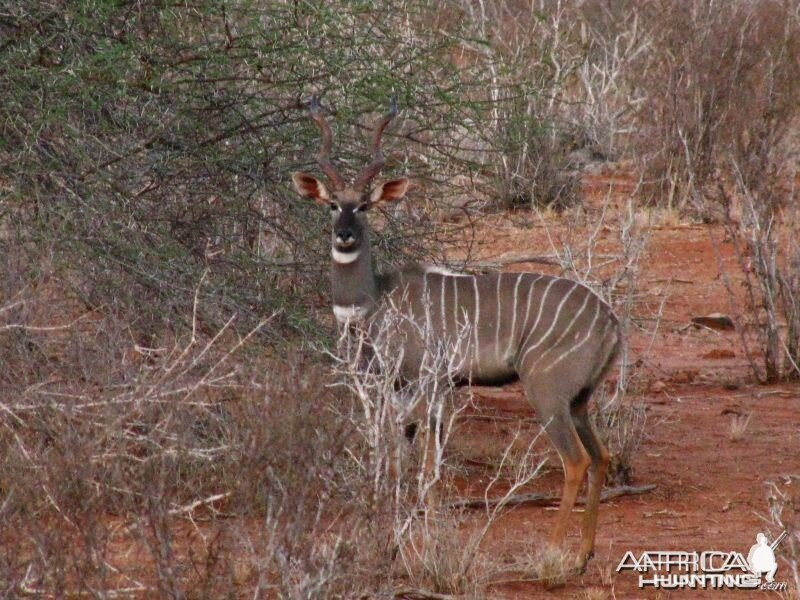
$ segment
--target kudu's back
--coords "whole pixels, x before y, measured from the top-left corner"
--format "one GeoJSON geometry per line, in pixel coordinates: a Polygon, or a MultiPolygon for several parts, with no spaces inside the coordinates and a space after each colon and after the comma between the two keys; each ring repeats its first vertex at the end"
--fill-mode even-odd
{"type": "Polygon", "coordinates": [[[594,387],[612,361],[617,351],[619,336],[617,319],[608,305],[587,287],[566,279],[531,273],[505,273],[482,275],[448,274],[420,269],[399,276],[392,281],[392,287],[386,288],[371,321],[373,331],[384,331],[382,342],[403,347],[402,375],[411,379],[418,373],[426,352],[445,351],[451,355],[452,377],[473,383],[500,384],[520,378],[527,379],[536,373],[554,375],[577,394],[586,386],[594,387]],[[394,326],[388,327],[388,320],[396,320],[394,326]],[[390,335],[396,336],[396,340],[385,339],[390,335]]]}

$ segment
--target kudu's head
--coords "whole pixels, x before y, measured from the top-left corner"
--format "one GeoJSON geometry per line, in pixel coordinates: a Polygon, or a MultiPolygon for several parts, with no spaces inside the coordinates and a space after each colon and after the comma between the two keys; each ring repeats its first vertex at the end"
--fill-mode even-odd
{"type": "Polygon", "coordinates": [[[317,96],[310,101],[310,114],[321,131],[322,143],[316,159],[320,168],[327,177],[327,183],[322,182],[312,175],[298,171],[292,175],[294,186],[299,194],[329,207],[332,217],[332,256],[336,262],[346,264],[357,259],[364,243],[368,243],[368,226],[365,212],[378,204],[401,199],[405,195],[410,181],[405,178],[395,179],[371,187],[371,182],[384,166],[384,158],[380,146],[383,132],[389,123],[397,114],[396,100],[392,99],[390,111],[375,123],[372,133],[372,162],[363,169],[352,183],[348,183],[338,172],[329,158],[332,144],[332,132],[322,113],[317,96]]]}

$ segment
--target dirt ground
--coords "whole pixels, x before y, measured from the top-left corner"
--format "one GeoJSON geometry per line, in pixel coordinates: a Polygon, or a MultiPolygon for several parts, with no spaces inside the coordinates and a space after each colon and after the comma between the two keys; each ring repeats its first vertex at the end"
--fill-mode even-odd
{"type": "MultiPolygon", "coordinates": [[[[568,578],[564,585],[551,589],[511,571],[486,589],[485,597],[512,600],[535,598],[755,598],[767,592],[639,589],[637,573],[615,571],[626,552],[714,550],[747,554],[758,532],[766,532],[771,541],[779,531],[767,520],[769,481],[782,485],[785,475],[800,474],[800,383],[761,387],[755,383],[737,331],[720,331],[691,325],[691,318],[716,313],[735,314],[728,289],[741,301],[741,272],[731,244],[720,227],[683,221],[670,214],[636,210],[632,227],[646,235],[647,245],[637,264],[632,327],[628,337],[631,369],[630,399],[643,405],[646,417],[645,434],[632,464],[631,486],[655,485],[653,490],[640,495],[627,495],[603,503],[600,508],[596,554],[585,573],[568,578]],[[746,429],[732,433],[734,421],[749,419],[746,429]]],[[[609,276],[620,269],[620,234],[626,213],[626,194],[632,186],[625,178],[597,177],[587,181],[584,212],[538,216],[526,211],[482,218],[475,240],[476,259],[486,262],[512,260],[507,270],[561,273],[557,267],[537,261],[513,262],[521,256],[548,257],[570,245],[584,269],[586,240],[594,232],[593,278],[609,276]],[[616,202],[604,209],[608,197],[616,202]]],[[[539,427],[518,383],[504,388],[472,388],[473,404],[460,419],[447,459],[460,473],[451,495],[483,496],[491,472],[514,434],[534,436],[539,427]]],[[[504,510],[485,540],[482,553],[510,564],[540,548],[555,524],[556,508],[523,505],[504,510]]],[[[544,438],[540,447],[553,458],[525,492],[560,493],[564,475],[544,438]]],[[[187,554],[213,538],[216,529],[232,523],[223,519],[213,526],[187,522],[176,534],[187,554]]],[[[125,564],[138,561],[147,550],[115,545],[108,550],[125,564]]],[[[578,550],[581,508],[575,509],[568,537],[570,550],[578,550]]],[[[480,509],[464,514],[466,528],[484,523],[480,509]]],[[[779,563],[775,581],[790,583],[788,567],[779,563]]],[[[250,585],[252,576],[245,566],[231,577],[250,585]]],[[[123,533],[127,521],[121,518],[111,529],[123,533]]],[[[611,387],[619,375],[615,370],[609,377],[611,387]]]]}
{"type": "MultiPolygon", "coordinates": [[[[735,295],[740,293],[741,271],[720,227],[677,222],[645,224],[645,216],[637,216],[650,236],[645,254],[639,264],[639,291],[633,312],[637,326],[629,337],[631,362],[636,367],[634,395],[646,407],[647,431],[633,465],[633,485],[655,484],[653,492],[614,499],[601,505],[595,557],[584,575],[572,578],[562,587],[548,591],[539,583],[512,581],[489,588],[491,598],[728,598],[762,597],[763,591],[642,590],[638,586],[638,575],[631,572],[615,572],[625,553],[661,550],[747,552],[761,530],[772,540],[776,528],[767,522],[768,482],[781,482],[784,475],[800,473],[800,385],[760,386],[753,382],[737,331],[721,331],[691,326],[691,317],[719,313],[732,314],[724,277],[728,277],[735,295]],[[732,421],[751,417],[748,426],[740,436],[732,433],[732,421]]],[[[461,451],[468,474],[463,485],[473,494],[482,495],[485,482],[480,464],[501,451],[515,427],[514,420],[532,416],[519,386],[475,390],[476,412],[494,417],[465,419],[461,451]]],[[[581,239],[566,223],[566,218],[551,214],[545,221],[512,215],[481,224],[487,231],[476,239],[492,241],[479,245],[479,257],[488,260],[528,253],[545,254],[565,241],[581,239]]],[[[520,506],[506,511],[490,534],[491,553],[516,553],[546,538],[555,521],[555,508],[520,506]]],[[[587,223],[597,223],[600,203],[613,178],[598,178],[588,183],[590,205],[587,223]]],[[[619,230],[607,214],[608,224],[599,228],[597,249],[609,252],[616,247],[619,230]]],[[[534,483],[532,491],[561,491],[561,468],[551,468],[534,483]]],[[[569,540],[574,551],[578,547],[580,515],[574,514],[569,540]]],[[[775,581],[789,581],[789,571],[780,561],[775,581]]],[[[540,265],[516,264],[508,270],[542,270],[540,265]]],[[[615,193],[626,192],[627,182],[620,180],[615,193]]]]}
{"type": "MultiPolygon", "coordinates": [[[[538,583],[501,585],[492,589],[498,598],[579,597],[586,588],[598,587],[610,591],[613,598],[675,597],[698,598],[749,597],[746,591],[677,591],[667,594],[637,588],[638,577],[630,572],[616,573],[616,567],[627,551],[633,551],[637,557],[644,551],[665,550],[697,551],[710,550],[747,552],[759,531],[772,532],[775,528],[766,523],[768,482],[781,482],[782,476],[800,470],[797,409],[798,393],[797,387],[779,386],[765,387],[749,386],[733,391],[707,384],[674,384],[664,392],[646,397],[648,420],[647,432],[634,465],[633,485],[656,484],[656,488],[646,494],[615,499],[601,504],[595,557],[583,577],[570,579],[565,587],[547,591],[538,583]],[[750,424],[742,439],[731,441],[730,422],[734,414],[753,414],[750,424]]],[[[491,538],[492,551],[512,555],[546,538],[555,522],[555,509],[523,506],[507,510],[494,529],[491,538]]],[[[501,416],[522,415],[529,410],[520,389],[516,399],[505,400],[500,408],[491,401],[491,411],[501,416]]],[[[559,491],[563,481],[560,468],[549,469],[529,491],[559,491]]],[[[489,431],[499,426],[490,422],[469,432],[478,436],[482,428],[488,439],[502,440],[510,427],[503,421],[499,434],[489,431]]],[[[575,513],[569,539],[572,550],[578,547],[580,515],[575,513]]],[[[472,493],[481,494],[481,478],[472,481],[472,493]]],[[[776,581],[785,581],[786,568],[779,568],[776,581]]]]}

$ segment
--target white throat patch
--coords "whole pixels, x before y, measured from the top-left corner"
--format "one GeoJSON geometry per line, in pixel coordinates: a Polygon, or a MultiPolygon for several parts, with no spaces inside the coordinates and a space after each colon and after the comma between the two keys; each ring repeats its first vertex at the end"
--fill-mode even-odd
{"type": "Polygon", "coordinates": [[[359,251],[345,253],[332,248],[331,253],[333,259],[336,263],[341,264],[348,264],[354,262],[358,257],[360,253],[359,251]]]}
{"type": "Polygon", "coordinates": [[[334,305],[333,309],[336,320],[340,323],[346,323],[350,321],[359,320],[365,318],[368,311],[366,308],[354,305],[334,305]]]}

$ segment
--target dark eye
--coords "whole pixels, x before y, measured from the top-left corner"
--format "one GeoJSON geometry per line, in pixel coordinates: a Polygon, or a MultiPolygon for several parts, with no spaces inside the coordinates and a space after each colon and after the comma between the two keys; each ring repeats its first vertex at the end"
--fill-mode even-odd
{"type": "Polygon", "coordinates": [[[357,206],[355,210],[361,212],[368,210],[369,206],[369,202],[363,202],[357,206]]]}
{"type": "Polygon", "coordinates": [[[338,210],[338,205],[335,203],[330,201],[329,206],[332,211],[334,211],[338,210]]]}

